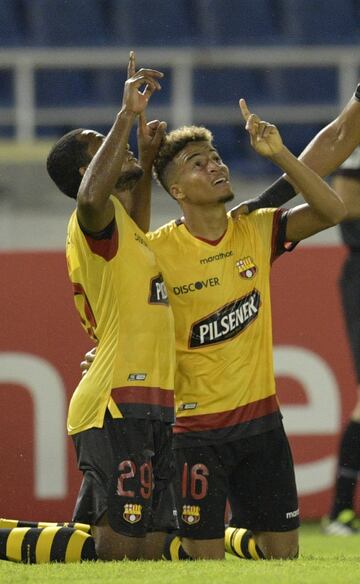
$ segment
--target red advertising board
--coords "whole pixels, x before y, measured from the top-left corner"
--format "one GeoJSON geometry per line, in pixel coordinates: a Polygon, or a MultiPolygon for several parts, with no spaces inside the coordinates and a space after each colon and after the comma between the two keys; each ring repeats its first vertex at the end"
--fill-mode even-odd
{"type": "MultiPolygon", "coordinates": [[[[64,253],[41,252],[37,253],[0,253],[1,286],[0,296],[0,449],[2,474],[0,486],[0,516],[33,520],[70,520],[81,477],[76,465],[72,444],[65,431],[67,404],[80,376],[79,363],[83,355],[92,345],[82,330],[73,303],[71,287],[67,278],[64,253]]],[[[278,387],[286,426],[293,446],[303,517],[318,517],[327,512],[333,480],[339,431],[346,420],[355,401],[355,380],[342,315],[337,283],[345,253],[342,247],[305,247],[281,259],[275,264],[272,277],[275,357],[278,387]]]]}

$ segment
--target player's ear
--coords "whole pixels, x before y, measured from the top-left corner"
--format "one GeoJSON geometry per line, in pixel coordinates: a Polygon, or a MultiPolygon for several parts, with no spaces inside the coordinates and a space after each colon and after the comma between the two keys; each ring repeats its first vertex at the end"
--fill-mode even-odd
{"type": "Polygon", "coordinates": [[[184,198],[185,195],[184,194],[180,186],[176,183],[175,183],[170,186],[170,193],[172,197],[178,201],[179,201],[184,198]]]}
{"type": "Polygon", "coordinates": [[[81,176],[85,176],[84,175],[86,171],[87,167],[83,166],[79,168],[79,172],[81,176]]]}

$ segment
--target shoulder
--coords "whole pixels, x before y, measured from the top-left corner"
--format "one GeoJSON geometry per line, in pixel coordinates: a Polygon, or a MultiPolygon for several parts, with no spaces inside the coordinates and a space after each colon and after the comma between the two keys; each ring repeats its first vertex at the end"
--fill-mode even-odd
{"type": "Polygon", "coordinates": [[[246,215],[240,215],[236,218],[232,220],[234,224],[239,228],[243,227],[250,226],[256,227],[264,224],[268,224],[272,223],[274,217],[280,210],[276,208],[263,208],[252,212],[246,215]]]}
{"type": "Polygon", "coordinates": [[[146,236],[149,240],[155,243],[158,242],[163,241],[172,237],[176,233],[179,226],[179,222],[177,220],[173,220],[168,223],[153,231],[147,233],[146,236]]]}

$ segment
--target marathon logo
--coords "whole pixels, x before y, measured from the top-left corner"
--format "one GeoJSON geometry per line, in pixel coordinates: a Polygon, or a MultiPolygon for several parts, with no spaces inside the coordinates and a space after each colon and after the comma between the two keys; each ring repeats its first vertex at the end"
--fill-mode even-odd
{"type": "Polygon", "coordinates": [[[198,291],[204,288],[212,287],[221,285],[219,279],[215,277],[210,278],[205,280],[193,282],[186,284],[178,286],[173,287],[173,291],[175,295],[180,295],[187,294],[190,292],[198,291]]]}
{"type": "Polygon", "coordinates": [[[289,519],[294,518],[298,516],[299,516],[299,509],[296,509],[296,510],[289,512],[286,513],[286,519],[289,519]]]}
{"type": "Polygon", "coordinates": [[[167,305],[169,304],[167,290],[161,274],[151,279],[150,283],[149,304],[160,304],[167,305]]]}
{"type": "Polygon", "coordinates": [[[230,250],[225,252],[220,252],[220,253],[209,257],[200,259],[200,264],[207,264],[212,262],[221,260],[226,259],[229,257],[233,256],[233,252],[234,251],[230,250]]]}
{"type": "Polygon", "coordinates": [[[193,324],[190,333],[189,348],[196,348],[211,345],[231,339],[239,334],[252,322],[257,318],[261,304],[260,293],[255,289],[245,296],[222,307],[205,318],[193,324]]]}

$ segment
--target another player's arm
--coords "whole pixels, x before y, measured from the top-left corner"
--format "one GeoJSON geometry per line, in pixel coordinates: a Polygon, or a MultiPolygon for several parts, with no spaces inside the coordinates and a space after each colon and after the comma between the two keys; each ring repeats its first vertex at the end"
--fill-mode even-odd
{"type": "Polygon", "coordinates": [[[240,106],[243,117],[246,122],[246,129],[249,133],[252,147],[260,154],[270,159],[289,175],[294,184],[302,192],[307,204],[296,207],[289,212],[286,231],[286,238],[290,241],[298,241],[316,233],[343,220],[346,214],[345,206],[335,191],[318,175],[290,152],[283,143],[276,126],[260,120],[258,116],[251,113],[247,107],[245,100],[240,100],[240,106]]]}
{"type": "Polygon", "coordinates": [[[123,96],[122,107],[109,133],[89,165],[84,171],[84,175],[80,187],[77,199],[77,212],[80,223],[87,230],[96,232],[104,229],[112,220],[114,216],[114,209],[110,198],[120,174],[127,152],[128,137],[136,116],[144,111],[150,97],[155,90],[161,88],[158,79],[163,76],[161,72],[150,69],[141,69],[137,72],[134,71],[134,55],[133,51],[130,55],[128,70],[128,78],[125,83],[123,96]],[[140,91],[141,86],[145,86],[144,92],[140,91]]]}
{"type": "MultiPolygon", "coordinates": [[[[316,135],[301,154],[299,158],[318,174],[323,177],[332,173],[352,152],[360,144],[360,95],[358,89],[356,94],[351,99],[336,119],[329,124],[316,135]]],[[[234,209],[232,213],[250,212],[258,208],[271,207],[279,207],[293,198],[299,191],[298,187],[286,173],[275,182],[259,196],[243,203],[234,209]]],[[[358,197],[355,201],[352,197],[350,201],[343,199],[348,209],[348,218],[360,218],[360,203],[358,197]]]]}
{"type": "Polygon", "coordinates": [[[166,131],[166,122],[155,120],[148,123],[146,121],[145,113],[142,113],[139,117],[137,137],[138,141],[138,149],[139,161],[144,173],[140,180],[136,184],[132,192],[129,213],[132,218],[145,233],[149,230],[150,224],[152,173],[153,163],[157,154],[166,131]]]}

